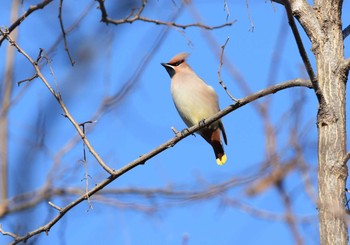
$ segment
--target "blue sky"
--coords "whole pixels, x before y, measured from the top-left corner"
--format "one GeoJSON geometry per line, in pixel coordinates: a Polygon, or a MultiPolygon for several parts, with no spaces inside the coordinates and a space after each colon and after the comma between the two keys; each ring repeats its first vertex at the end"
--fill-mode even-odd
{"type": "MultiPolygon", "coordinates": [[[[224,54],[246,82],[253,93],[269,85],[299,77],[307,78],[282,6],[264,1],[250,1],[248,13],[245,1],[228,1],[230,13],[229,21],[238,20],[232,26],[208,32],[198,28],[178,29],[140,22],[115,26],[101,23],[97,3],[85,1],[64,2],[64,22],[67,29],[89,5],[93,6],[77,28],[66,37],[77,65],[71,66],[62,42],[49,54],[54,74],[53,78],[47,65],[43,67],[44,73],[54,88],[58,87],[69,110],[79,123],[92,119],[100,107],[103,97],[112,95],[126,87],[130,92],[106,113],[98,114],[97,122],[88,126],[87,136],[98,153],[112,168],[117,169],[175,136],[170,127],[180,130],[186,128],[172,102],[170,91],[170,78],[160,63],[169,61],[178,52],[190,52],[189,64],[219,94],[221,109],[233,103],[218,82],[218,74],[220,47],[230,37],[224,54]],[[151,57],[140,67],[140,61],[152,51],[151,57]],[[254,24],[253,31],[249,18],[249,14],[254,24]],[[133,79],[138,70],[140,75],[133,79]],[[271,61],[274,56],[280,59],[271,61]]],[[[243,182],[212,198],[198,201],[189,201],[158,197],[148,198],[132,195],[110,195],[91,198],[93,208],[89,210],[86,202],[79,204],[51,229],[48,236],[42,234],[31,240],[38,244],[184,244],[184,237],[188,238],[188,244],[296,244],[291,231],[285,223],[277,220],[286,210],[276,188],[271,188],[256,197],[246,196],[246,189],[252,185],[254,179],[264,176],[263,165],[266,147],[263,123],[252,103],[223,118],[229,144],[224,147],[229,161],[222,167],[217,166],[211,147],[200,137],[188,137],[164,152],[120,177],[105,189],[118,190],[132,188],[151,189],[155,188],[178,191],[200,191],[232,179],[243,182]],[[271,218],[256,217],[241,206],[228,204],[228,200],[235,201],[259,211],[275,214],[271,218]],[[139,209],[155,208],[154,213],[136,210],[129,205],[136,205],[139,209]]],[[[68,120],[62,116],[59,106],[40,80],[34,80],[27,86],[14,87],[13,98],[23,92],[20,98],[11,109],[9,116],[9,191],[11,196],[41,188],[49,178],[54,187],[85,189],[84,168],[80,161],[82,157],[82,142],[78,143],[60,158],[59,164],[53,168],[59,152],[76,134],[68,120]],[[40,148],[36,142],[43,142],[40,148]],[[42,134],[43,141],[37,139],[42,134]]],[[[295,101],[302,100],[303,107],[300,116],[300,131],[311,182],[317,189],[317,164],[316,99],[312,91],[304,88],[292,88],[270,96],[268,112],[277,132],[276,144],[282,160],[286,160],[295,153],[288,146],[290,129],[293,125],[295,110],[290,109],[295,101]]],[[[18,44],[34,58],[41,48],[48,50],[61,34],[58,19],[58,0],[27,18],[20,26],[18,44]]],[[[290,173],[284,181],[284,187],[292,201],[293,212],[300,217],[310,218],[308,223],[298,223],[298,230],[306,244],[319,244],[316,206],[305,191],[302,172],[297,170],[290,173]]],[[[21,234],[41,226],[58,213],[45,202],[35,208],[0,219],[3,229],[14,232],[19,229],[21,234]]],[[[182,24],[199,22],[193,11],[199,12],[203,24],[212,26],[224,23],[227,15],[222,1],[194,1],[194,7],[186,7],[175,21],[182,24]]],[[[149,1],[143,16],[166,21],[180,5],[177,1],[149,1]]],[[[246,95],[240,88],[237,78],[232,75],[229,64],[225,62],[222,69],[222,78],[233,96],[240,98],[246,95]]],[[[88,154],[89,189],[108,176],[92,157],[88,154]]],[[[29,77],[34,73],[28,62],[17,53],[15,64],[15,82],[29,77]]],[[[129,13],[119,5],[107,4],[111,18],[122,18],[129,13]]],[[[9,27],[10,1],[3,4],[0,25],[9,27]]],[[[51,198],[52,202],[62,207],[74,200],[75,196],[51,198]]],[[[4,67],[6,46],[5,41],[0,48],[0,67],[4,67]]],[[[0,244],[11,242],[9,237],[0,236],[0,244]]],[[[345,43],[346,57],[350,55],[348,38],[345,43]]],[[[349,3],[345,0],[343,13],[349,13],[349,3]]],[[[305,47],[309,51],[311,46],[303,33],[305,47]]],[[[343,18],[345,26],[350,23],[349,15],[343,18]]],[[[25,2],[22,11],[32,3],[25,2]]],[[[1,68],[0,77],[5,77],[1,68]]],[[[313,55],[309,52],[313,64],[313,55]]]]}

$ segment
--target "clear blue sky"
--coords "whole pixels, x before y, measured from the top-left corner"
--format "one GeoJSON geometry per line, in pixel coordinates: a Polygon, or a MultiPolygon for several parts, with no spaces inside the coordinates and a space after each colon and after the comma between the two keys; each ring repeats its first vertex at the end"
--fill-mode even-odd
{"type": "MultiPolygon", "coordinates": [[[[173,137],[172,126],[179,130],[186,128],[172,102],[170,91],[170,78],[160,63],[166,62],[177,53],[186,51],[191,54],[188,61],[194,70],[217,91],[222,109],[233,103],[219,84],[217,74],[219,63],[220,46],[230,37],[224,53],[253,91],[257,91],[271,84],[306,76],[304,69],[282,7],[265,1],[249,1],[249,15],[245,1],[227,1],[230,12],[228,21],[237,20],[232,26],[209,32],[198,28],[178,29],[171,27],[158,44],[164,26],[140,22],[115,26],[101,23],[96,1],[81,24],[66,37],[77,65],[71,67],[62,41],[50,55],[56,83],[69,110],[78,122],[90,120],[100,106],[103,97],[115,94],[141,68],[141,74],[129,88],[130,92],[108,112],[100,115],[87,136],[99,154],[112,168],[117,169],[173,137]],[[140,68],[140,60],[148,54],[155,45],[153,56],[140,68]],[[248,15],[255,25],[253,31],[248,15]],[[271,60],[279,55],[279,60],[271,60]],[[268,78],[272,72],[273,80],[268,78]]],[[[161,198],[147,198],[130,195],[113,195],[91,199],[93,208],[89,210],[86,201],[77,206],[52,228],[48,236],[43,233],[30,241],[40,244],[182,244],[185,236],[189,244],[294,244],[295,240],[286,224],[273,218],[257,218],[241,207],[228,205],[225,200],[239,200],[240,203],[261,211],[282,216],[285,210],[280,196],[274,187],[255,197],[246,196],[246,189],[252,185],[251,181],[233,187],[224,193],[208,200],[195,201],[161,198]],[[131,208],[131,204],[141,208],[156,208],[155,212],[149,213],[131,208]]],[[[251,103],[223,118],[229,143],[225,148],[229,161],[222,167],[217,166],[212,150],[202,138],[190,136],[146,163],[125,174],[106,189],[143,188],[157,188],[188,191],[199,191],[234,178],[238,180],[252,178],[262,170],[266,144],[262,121],[251,103]]],[[[82,143],[78,144],[65,155],[55,170],[54,178],[48,177],[58,153],[75,134],[73,127],[61,114],[60,108],[40,80],[33,80],[28,88],[14,86],[13,99],[24,90],[22,97],[10,111],[9,152],[9,190],[11,196],[41,188],[48,178],[52,181],[54,187],[85,188],[84,167],[79,161],[82,157],[82,143]],[[43,134],[43,147],[35,146],[36,137],[43,134]],[[37,126],[42,123],[43,127],[37,133],[37,126]]],[[[271,101],[269,113],[278,134],[276,145],[284,161],[294,153],[288,147],[288,133],[294,122],[291,105],[303,95],[300,131],[304,131],[304,154],[314,188],[317,180],[317,166],[316,101],[312,91],[304,88],[293,88],[270,96],[271,101]]],[[[28,18],[21,24],[18,42],[32,57],[36,57],[40,48],[48,50],[61,34],[58,18],[58,0],[28,18]]],[[[318,244],[318,227],[316,206],[305,192],[301,171],[293,171],[284,182],[286,190],[292,200],[293,212],[300,217],[314,217],[310,222],[297,226],[306,244],[318,244]]],[[[57,214],[55,210],[44,202],[36,208],[0,219],[3,229],[15,232],[18,228],[23,234],[44,224],[57,214]]],[[[203,24],[212,26],[224,23],[227,15],[222,1],[194,1],[195,10],[187,6],[175,22],[182,24],[197,23],[194,11],[199,13],[203,24]]],[[[166,21],[179,6],[179,1],[149,1],[143,16],[166,21]]],[[[92,2],[86,1],[64,1],[64,27],[69,27],[92,2]]],[[[221,77],[234,97],[240,98],[246,95],[224,63],[221,77]]],[[[108,176],[88,154],[89,188],[108,176]]],[[[34,74],[26,60],[17,53],[15,76],[16,82],[34,74]]],[[[10,0],[3,3],[0,17],[0,26],[9,26],[10,0]]],[[[111,18],[125,17],[129,12],[120,12],[121,6],[107,3],[111,18]]],[[[5,41],[0,48],[0,76],[3,80],[6,45],[5,41]]],[[[58,205],[63,207],[75,198],[71,196],[49,199],[58,205]]],[[[51,84],[57,87],[46,65],[44,71],[51,84]]],[[[345,0],[343,13],[349,13],[350,5],[345,0]]],[[[0,245],[12,240],[0,235],[0,245]]],[[[348,38],[345,43],[346,56],[350,55],[348,38]]],[[[344,16],[344,25],[350,24],[350,16],[344,16]]],[[[303,33],[306,49],[310,51],[310,45],[303,33]]],[[[23,11],[29,6],[25,0],[23,11]]]]}

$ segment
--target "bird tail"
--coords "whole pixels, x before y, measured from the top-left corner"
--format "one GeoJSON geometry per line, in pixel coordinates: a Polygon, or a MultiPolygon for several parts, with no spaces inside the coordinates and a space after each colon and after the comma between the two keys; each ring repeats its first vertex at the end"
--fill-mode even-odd
{"type": "Polygon", "coordinates": [[[220,166],[225,164],[227,160],[226,154],[224,152],[223,146],[221,142],[220,141],[212,140],[210,143],[213,148],[216,159],[217,164],[220,165],[220,166]]]}
{"type": "Polygon", "coordinates": [[[201,132],[201,135],[212,147],[213,148],[216,159],[217,164],[220,165],[220,166],[225,164],[227,160],[227,158],[224,152],[223,146],[221,142],[221,138],[220,135],[221,131],[219,127],[214,130],[210,129],[206,129],[201,132]]]}

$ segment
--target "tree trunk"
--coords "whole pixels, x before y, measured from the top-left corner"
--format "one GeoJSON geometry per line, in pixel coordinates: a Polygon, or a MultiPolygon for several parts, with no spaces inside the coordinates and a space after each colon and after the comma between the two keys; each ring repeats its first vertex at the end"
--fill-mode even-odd
{"type": "Polygon", "coordinates": [[[317,78],[325,101],[319,105],[318,120],[317,119],[318,133],[318,169],[319,201],[318,205],[320,229],[320,240],[321,244],[348,244],[348,231],[345,210],[345,187],[348,174],[347,164],[343,162],[346,154],[346,88],[347,72],[343,69],[344,57],[344,52],[341,19],[341,11],[342,1],[337,1],[325,0],[323,1],[315,1],[315,10],[322,35],[313,40],[313,51],[316,57],[317,71],[317,78]]]}
{"type": "Polygon", "coordinates": [[[308,2],[304,0],[288,0],[291,5],[293,14],[304,29],[312,44],[312,50],[316,58],[317,76],[314,86],[317,91],[317,98],[319,102],[319,108],[317,121],[318,133],[318,183],[319,189],[318,193],[319,197],[318,203],[319,219],[320,242],[322,245],[331,244],[348,244],[348,232],[345,209],[345,187],[348,174],[347,164],[344,161],[346,153],[346,84],[348,72],[348,68],[344,59],[344,50],[341,17],[343,0],[314,0],[314,6],[310,6],[308,2]]]}

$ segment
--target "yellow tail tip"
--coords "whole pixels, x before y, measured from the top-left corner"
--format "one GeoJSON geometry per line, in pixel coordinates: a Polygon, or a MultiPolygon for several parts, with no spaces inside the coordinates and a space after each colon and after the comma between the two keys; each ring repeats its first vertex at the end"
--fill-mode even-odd
{"type": "Polygon", "coordinates": [[[218,158],[216,160],[217,164],[220,166],[224,165],[226,163],[227,159],[226,155],[224,155],[220,158],[222,159],[218,158]]]}

